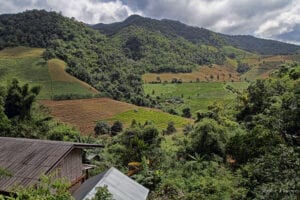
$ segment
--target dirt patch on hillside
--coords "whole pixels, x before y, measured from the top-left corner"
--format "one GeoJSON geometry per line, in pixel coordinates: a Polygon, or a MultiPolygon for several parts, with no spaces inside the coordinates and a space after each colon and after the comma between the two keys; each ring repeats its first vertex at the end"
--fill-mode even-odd
{"type": "Polygon", "coordinates": [[[113,100],[108,98],[96,98],[94,99],[68,100],[62,101],[41,100],[40,103],[50,109],[51,114],[63,122],[65,122],[75,126],[84,134],[92,133],[96,122],[100,120],[105,119],[111,118],[118,114],[137,108],[137,106],[130,104],[118,101],[113,100]]]}
{"type": "Polygon", "coordinates": [[[215,65],[211,66],[200,66],[197,70],[190,73],[159,73],[161,74],[155,73],[148,73],[144,75],[143,76],[143,81],[146,83],[157,82],[159,78],[162,82],[168,81],[166,82],[171,82],[174,78],[183,80],[181,81],[184,82],[224,82],[235,81],[239,81],[240,79],[239,73],[236,72],[234,68],[230,67],[215,65]]]}

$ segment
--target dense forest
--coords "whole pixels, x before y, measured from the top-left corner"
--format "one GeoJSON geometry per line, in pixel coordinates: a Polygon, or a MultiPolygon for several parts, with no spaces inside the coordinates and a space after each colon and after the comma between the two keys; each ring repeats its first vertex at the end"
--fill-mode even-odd
{"type": "Polygon", "coordinates": [[[124,21],[110,24],[98,24],[90,26],[98,30],[103,33],[109,35],[113,35],[125,28],[132,25],[144,28],[151,31],[159,31],[167,37],[172,38],[181,37],[193,43],[198,44],[204,44],[214,46],[218,46],[229,45],[241,49],[248,51],[265,55],[284,54],[291,54],[297,52],[300,48],[298,45],[288,44],[272,40],[261,39],[250,36],[233,36],[216,33],[207,29],[189,26],[177,21],[162,19],[164,20],[158,20],[147,18],[142,17],[137,15],[133,15],[128,18],[124,21]]]}

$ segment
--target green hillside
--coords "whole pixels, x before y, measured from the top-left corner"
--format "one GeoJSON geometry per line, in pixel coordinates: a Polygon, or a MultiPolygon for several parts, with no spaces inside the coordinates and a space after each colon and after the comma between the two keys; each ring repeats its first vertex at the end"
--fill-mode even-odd
{"type": "Polygon", "coordinates": [[[112,36],[112,40],[117,47],[122,50],[126,57],[135,61],[135,64],[140,68],[147,72],[155,72],[159,73],[166,72],[190,72],[199,65],[210,64],[214,63],[217,64],[223,64],[225,60],[225,55],[216,48],[210,48],[207,46],[194,44],[180,37],[176,38],[170,38],[157,31],[152,31],[136,26],[130,26],[121,30],[116,34],[112,36]]]}
{"type": "MultiPolygon", "coordinates": [[[[63,80],[55,80],[55,77],[51,77],[50,69],[52,68],[50,61],[46,62],[42,57],[43,49],[20,47],[14,48],[8,48],[0,51],[0,84],[5,85],[9,82],[14,78],[17,78],[22,84],[27,83],[31,85],[40,85],[42,88],[41,92],[38,97],[40,99],[50,99],[55,96],[60,95],[74,94],[81,95],[90,95],[95,94],[95,91],[89,89],[84,85],[76,81],[75,82],[75,78],[71,79],[65,75],[63,80]]],[[[57,72],[57,76],[65,73],[63,69],[57,72]]]]}
{"type": "Polygon", "coordinates": [[[178,21],[168,20],[164,19],[162,20],[158,20],[149,18],[145,18],[137,15],[132,15],[124,21],[110,24],[97,24],[92,26],[93,28],[101,31],[102,33],[110,35],[116,34],[124,28],[134,25],[153,31],[158,31],[162,33],[166,36],[172,38],[181,37],[191,42],[196,43],[200,43],[215,46],[222,46],[226,45],[233,46],[237,48],[256,53],[268,55],[279,54],[289,54],[294,53],[300,49],[299,46],[276,41],[272,40],[268,40],[256,38],[252,36],[231,36],[213,32],[204,28],[194,27],[186,25],[178,21]]]}

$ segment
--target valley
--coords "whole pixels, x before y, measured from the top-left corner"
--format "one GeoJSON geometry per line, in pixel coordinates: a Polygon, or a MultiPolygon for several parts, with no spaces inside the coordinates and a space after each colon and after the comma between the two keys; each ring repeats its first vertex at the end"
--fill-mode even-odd
{"type": "MultiPolygon", "coordinates": [[[[61,13],[43,10],[29,10],[21,13],[0,15],[0,138],[10,137],[18,141],[26,140],[35,147],[39,144],[56,144],[66,152],[76,151],[77,172],[70,158],[55,152],[61,149],[50,148],[54,153],[41,159],[31,159],[37,151],[28,147],[28,156],[19,160],[12,156],[14,152],[5,144],[0,145],[8,154],[0,154],[0,183],[14,179],[32,166],[41,166],[50,160],[56,160],[55,164],[51,166],[72,175],[72,182],[47,175],[35,180],[36,184],[27,188],[12,187],[16,195],[8,198],[13,200],[22,199],[23,195],[31,199],[51,199],[72,200],[70,187],[93,182],[92,176],[103,177],[109,168],[114,167],[120,170],[119,175],[128,180],[136,182],[143,186],[150,200],[183,200],[206,199],[210,200],[229,199],[237,200],[264,199],[295,199],[299,197],[300,158],[299,154],[300,136],[300,63],[300,45],[259,38],[248,35],[229,35],[167,19],[154,19],[133,15],[122,21],[109,24],[90,24],[66,17],[61,13]],[[56,164],[63,159],[67,160],[65,169],[56,164]],[[23,166],[14,168],[15,162],[23,166]]],[[[90,200],[112,200],[109,188],[97,186],[96,197],[90,200]]],[[[5,199],[5,195],[0,188],[0,199],[5,199]]],[[[47,153],[49,146],[38,148],[47,153]]]]}

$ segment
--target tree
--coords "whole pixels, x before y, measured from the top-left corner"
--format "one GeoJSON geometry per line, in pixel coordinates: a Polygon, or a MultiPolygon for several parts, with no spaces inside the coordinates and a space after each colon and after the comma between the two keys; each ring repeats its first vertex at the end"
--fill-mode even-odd
{"type": "Polygon", "coordinates": [[[8,87],[7,94],[4,107],[5,109],[5,113],[9,119],[10,118],[18,117],[21,119],[30,118],[30,113],[32,105],[40,91],[41,87],[37,86],[31,88],[30,89],[28,84],[22,85],[24,86],[19,86],[19,81],[15,78],[10,84],[8,87]]]}
{"type": "Polygon", "coordinates": [[[2,87],[0,87],[0,135],[5,135],[5,133],[9,127],[9,123],[10,123],[9,119],[7,117],[4,112],[4,100],[6,95],[5,94],[5,89],[2,87]]]}
{"type": "Polygon", "coordinates": [[[94,130],[96,135],[109,134],[110,132],[111,127],[109,126],[107,122],[103,121],[98,121],[100,122],[97,122],[95,127],[94,130]]]}
{"type": "Polygon", "coordinates": [[[268,152],[264,155],[258,158],[254,159],[254,161],[242,167],[241,173],[247,181],[246,185],[248,188],[248,195],[249,199],[297,199],[299,196],[300,180],[299,182],[300,172],[300,159],[299,154],[292,147],[288,147],[284,145],[280,145],[268,152]]]}
{"type": "Polygon", "coordinates": [[[168,135],[176,132],[176,129],[174,125],[174,122],[170,121],[172,122],[168,122],[168,123],[165,133],[168,134],[168,135]]]}
{"type": "Polygon", "coordinates": [[[190,134],[191,143],[189,149],[188,147],[188,152],[192,155],[196,153],[204,156],[208,158],[212,158],[216,155],[222,158],[226,157],[225,156],[225,146],[227,141],[226,128],[218,123],[218,122],[212,119],[205,118],[197,124],[194,131],[190,134]]]}
{"type": "Polygon", "coordinates": [[[300,123],[299,119],[300,113],[299,90],[300,86],[299,81],[291,80],[290,74],[293,70],[300,69],[300,66],[290,67],[292,66],[282,68],[273,74],[272,77],[265,80],[258,80],[250,85],[247,89],[246,93],[239,95],[240,106],[240,110],[236,118],[245,125],[250,130],[254,129],[258,125],[262,126],[271,131],[282,136],[287,143],[294,144],[299,144],[296,138],[299,133],[300,127],[300,123]]]}
{"type": "Polygon", "coordinates": [[[226,152],[236,160],[237,164],[244,164],[253,159],[263,155],[268,152],[272,148],[277,146],[283,142],[282,138],[278,134],[270,132],[271,131],[262,126],[256,126],[255,129],[251,130],[250,132],[246,132],[237,134],[231,138],[226,146],[226,152]]]}
{"type": "Polygon", "coordinates": [[[95,195],[96,196],[88,200],[113,200],[113,198],[112,194],[108,191],[107,186],[102,186],[104,187],[97,187],[97,191],[95,195]]]}
{"type": "Polygon", "coordinates": [[[111,134],[114,136],[121,132],[123,129],[123,124],[119,121],[115,121],[111,127],[111,134]]]}
{"type": "Polygon", "coordinates": [[[136,126],[132,128],[127,129],[117,137],[118,143],[110,147],[109,151],[114,153],[114,157],[118,157],[117,162],[126,165],[130,162],[141,162],[143,157],[153,161],[161,158],[160,153],[160,146],[162,139],[159,135],[159,131],[155,126],[151,125],[147,125],[145,126],[136,126]]]}
{"type": "Polygon", "coordinates": [[[190,118],[192,116],[190,108],[184,108],[182,111],[183,114],[182,115],[183,117],[190,118]]]}

